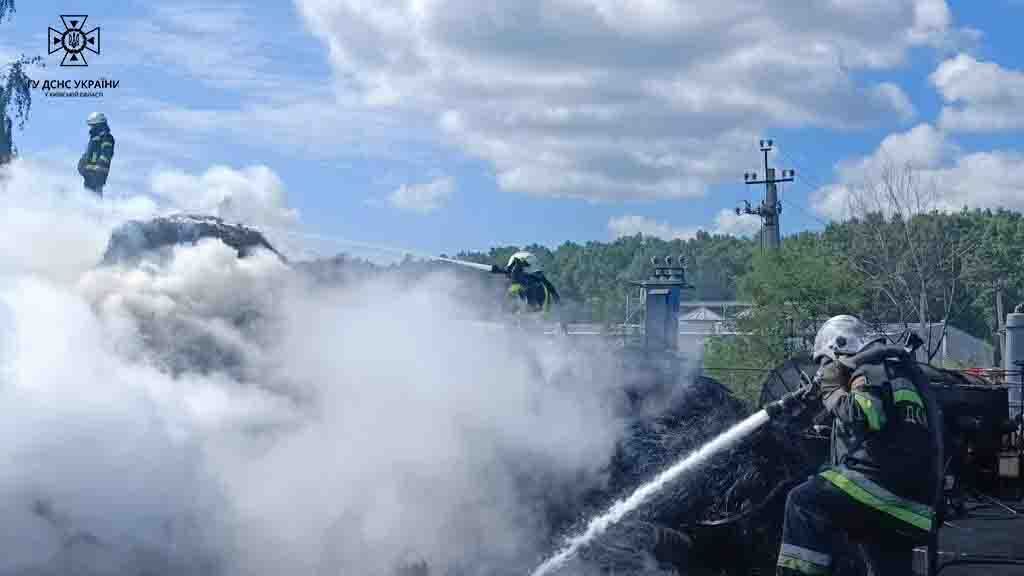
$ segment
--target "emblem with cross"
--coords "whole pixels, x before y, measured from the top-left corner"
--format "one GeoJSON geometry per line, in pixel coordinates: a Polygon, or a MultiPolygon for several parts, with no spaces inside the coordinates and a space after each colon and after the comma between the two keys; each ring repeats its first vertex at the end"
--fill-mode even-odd
{"type": "Polygon", "coordinates": [[[65,53],[60,66],[88,66],[85,56],[85,51],[90,51],[96,54],[100,54],[100,28],[96,27],[89,31],[84,31],[84,25],[88,15],[60,15],[61,19],[65,28],[63,32],[57,30],[52,27],[48,29],[48,45],[49,55],[62,49],[65,53]]]}

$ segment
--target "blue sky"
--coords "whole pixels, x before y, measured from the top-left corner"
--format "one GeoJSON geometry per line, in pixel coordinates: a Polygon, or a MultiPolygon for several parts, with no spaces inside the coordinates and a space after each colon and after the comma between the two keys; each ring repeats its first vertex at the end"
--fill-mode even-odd
{"type": "MultiPolygon", "coordinates": [[[[760,165],[757,139],[771,136],[778,144],[777,167],[798,169],[798,181],[784,188],[783,233],[790,233],[845,216],[846,198],[889,161],[911,165],[937,186],[940,206],[1024,207],[1024,186],[1004,177],[1024,170],[1024,60],[1015,26],[1024,20],[1024,3],[1016,0],[947,3],[941,0],[812,2],[799,14],[786,2],[675,1],[545,0],[483,3],[473,0],[297,0],[290,2],[80,3],[18,0],[14,17],[0,25],[0,58],[21,53],[44,56],[48,68],[34,72],[39,79],[117,79],[121,84],[98,99],[56,98],[36,93],[30,121],[15,139],[23,157],[71,178],[86,137],[85,116],[94,109],[106,112],[119,145],[108,191],[114,198],[150,194],[188,208],[220,210],[227,196],[259,206],[241,214],[266,225],[434,253],[506,244],[582,242],[635,232],[684,237],[698,229],[748,235],[757,224],[729,215],[742,200],[759,201],[761,190],[744,187],[741,174],[760,165]],[[68,13],[88,13],[88,27],[102,27],[101,52],[83,69],[60,68],[58,55],[46,56],[46,31],[68,13]]],[[[320,252],[346,249],[322,244],[320,252]]]]}

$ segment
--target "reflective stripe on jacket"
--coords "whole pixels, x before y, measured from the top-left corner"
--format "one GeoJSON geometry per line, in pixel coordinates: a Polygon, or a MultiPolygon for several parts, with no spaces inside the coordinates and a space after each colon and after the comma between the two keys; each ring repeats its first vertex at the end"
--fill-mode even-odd
{"type": "Polygon", "coordinates": [[[549,311],[554,303],[559,302],[559,296],[550,283],[540,272],[531,274],[520,274],[517,279],[510,284],[508,290],[508,296],[524,300],[533,311],[549,311]]]}
{"type": "Polygon", "coordinates": [[[929,506],[896,495],[857,471],[840,467],[823,471],[820,475],[855,500],[861,503],[905,522],[925,532],[930,532],[934,518],[934,510],[929,506]]]}
{"type": "Polygon", "coordinates": [[[109,131],[105,131],[91,137],[90,142],[84,160],[83,170],[87,173],[91,173],[96,175],[104,182],[109,171],[114,152],[115,142],[113,137],[109,131]]]}
{"type": "Polygon", "coordinates": [[[832,467],[820,475],[855,500],[905,522],[916,529],[930,531],[934,515],[931,505],[934,486],[934,460],[925,405],[919,388],[931,385],[917,366],[908,362],[882,359],[853,366],[849,391],[839,389],[825,402],[834,418],[832,441],[832,467]]]}

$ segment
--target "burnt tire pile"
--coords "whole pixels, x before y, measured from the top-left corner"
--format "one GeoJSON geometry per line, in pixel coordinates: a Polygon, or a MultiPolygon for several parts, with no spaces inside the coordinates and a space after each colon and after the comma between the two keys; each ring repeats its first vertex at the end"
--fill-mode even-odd
{"type": "MultiPolygon", "coordinates": [[[[778,547],[786,492],[816,468],[815,458],[799,442],[793,443],[787,430],[768,425],[726,453],[713,458],[698,471],[679,479],[581,553],[588,573],[628,574],[650,576],[665,574],[773,574],[778,547]]],[[[607,487],[590,495],[586,511],[569,531],[575,533],[595,514],[601,512],[613,501],[627,496],[636,488],[748,415],[747,407],[718,382],[710,378],[663,374],[670,392],[664,409],[650,413],[649,404],[636,416],[610,467],[607,487]]],[[[646,387],[646,394],[661,394],[656,387],[646,387]]]]}
{"type": "Polygon", "coordinates": [[[227,222],[218,217],[195,214],[175,214],[144,221],[128,221],[114,230],[103,257],[102,265],[132,264],[137,263],[144,257],[159,252],[166,252],[177,246],[194,244],[203,239],[214,238],[235,249],[240,257],[245,257],[257,249],[267,250],[283,258],[259,231],[246,225],[227,222]]]}

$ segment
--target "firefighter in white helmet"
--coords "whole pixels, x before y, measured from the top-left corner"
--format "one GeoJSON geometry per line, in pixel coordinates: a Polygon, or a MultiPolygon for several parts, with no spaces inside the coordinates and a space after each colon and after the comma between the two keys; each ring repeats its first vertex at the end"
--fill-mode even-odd
{"type": "Polygon", "coordinates": [[[556,289],[545,276],[538,260],[532,253],[525,251],[519,251],[510,256],[507,265],[503,268],[496,265],[492,265],[492,272],[506,275],[511,282],[508,288],[508,295],[517,301],[526,305],[529,310],[534,312],[551,310],[552,305],[559,303],[560,298],[556,289]]]}
{"type": "Polygon", "coordinates": [[[820,400],[833,419],[831,465],[791,491],[787,499],[781,549],[776,567],[779,576],[831,574],[836,536],[843,533],[860,546],[870,574],[889,575],[911,574],[913,548],[926,542],[934,520],[935,462],[923,396],[930,385],[905,348],[887,345],[882,337],[872,336],[864,322],[853,316],[841,315],[829,319],[816,334],[812,359],[821,366],[813,384],[765,408],[773,417],[800,409],[800,404],[820,400]]]}
{"type": "Polygon", "coordinates": [[[110,131],[105,115],[100,112],[94,112],[86,119],[90,130],[90,139],[86,150],[78,164],[78,171],[83,178],[85,187],[101,197],[108,177],[114,152],[115,141],[110,131]]]}

